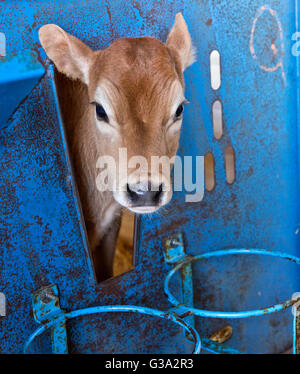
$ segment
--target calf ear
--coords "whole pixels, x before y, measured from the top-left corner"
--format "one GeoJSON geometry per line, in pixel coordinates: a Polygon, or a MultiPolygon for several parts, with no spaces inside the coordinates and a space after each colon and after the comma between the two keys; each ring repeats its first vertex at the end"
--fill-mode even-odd
{"type": "Polygon", "coordinates": [[[91,61],[92,61],[93,51],[78,39],[67,33],[62,29],[56,25],[52,24],[48,24],[39,29],[39,37],[41,44],[47,55],[54,63],[58,70],[73,79],[79,79],[88,85],[89,70],[91,61]]]}
{"type": "Polygon", "coordinates": [[[178,62],[182,72],[190,65],[195,61],[195,50],[192,44],[191,36],[190,35],[185,21],[181,13],[177,13],[174,25],[169,34],[167,40],[166,45],[176,62],[178,62]]]}

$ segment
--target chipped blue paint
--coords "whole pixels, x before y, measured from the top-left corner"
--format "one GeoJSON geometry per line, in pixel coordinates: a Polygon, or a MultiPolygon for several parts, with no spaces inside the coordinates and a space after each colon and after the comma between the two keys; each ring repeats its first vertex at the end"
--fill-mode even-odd
{"type": "Polygon", "coordinates": [[[4,126],[11,115],[18,106],[32,90],[39,80],[45,73],[44,67],[41,64],[37,59],[37,54],[33,51],[25,51],[14,56],[0,57],[0,127],[4,126]]]}
{"type": "Polygon", "coordinates": [[[214,257],[226,256],[234,254],[251,254],[271,256],[288,260],[300,265],[300,258],[281,252],[273,251],[269,251],[261,249],[228,249],[224,250],[219,250],[188,257],[177,263],[171,271],[166,276],[164,288],[169,300],[175,307],[179,305],[182,312],[191,312],[196,315],[204,317],[217,318],[244,318],[258,316],[263,316],[267,314],[277,312],[288,308],[299,302],[300,298],[296,299],[290,299],[272,306],[249,311],[235,312],[210,311],[192,307],[186,304],[184,300],[180,301],[174,296],[170,290],[169,285],[175,273],[185,267],[186,265],[209,258],[214,257]]]}
{"type": "MultiPolygon", "coordinates": [[[[181,233],[178,233],[167,239],[165,243],[164,250],[165,261],[171,264],[184,263],[184,265],[180,267],[180,287],[182,291],[182,304],[188,307],[192,307],[194,306],[193,302],[194,298],[193,292],[193,288],[192,267],[190,262],[186,261],[187,257],[184,248],[183,238],[181,233]]],[[[195,322],[194,320],[194,316],[188,315],[185,319],[190,325],[194,326],[195,322]]]]}
{"type": "Polygon", "coordinates": [[[186,256],[185,250],[184,252],[183,238],[181,233],[177,233],[179,234],[174,235],[166,240],[164,248],[164,257],[166,262],[172,264],[184,259],[186,256]]]}
{"type": "Polygon", "coordinates": [[[6,56],[6,41],[5,34],[1,32],[0,33],[0,56],[6,56]]]}
{"type": "MultiPolygon", "coordinates": [[[[262,249],[226,249],[205,253],[195,256],[186,256],[185,258],[181,256],[180,260],[176,262],[174,268],[167,274],[164,286],[165,292],[169,300],[174,306],[174,310],[178,310],[182,314],[189,313],[193,316],[199,316],[207,318],[224,318],[228,319],[245,318],[261,316],[265,316],[268,314],[281,311],[293,307],[293,312],[292,339],[291,344],[293,347],[293,353],[299,353],[299,320],[298,306],[295,311],[295,306],[299,305],[300,297],[291,299],[272,306],[249,311],[233,312],[214,311],[194,308],[190,301],[189,297],[186,297],[183,280],[185,279],[185,273],[187,266],[191,269],[193,263],[213,257],[217,257],[224,256],[242,254],[250,254],[270,256],[276,257],[290,261],[300,266],[300,258],[288,254],[283,252],[274,251],[270,251],[262,249]],[[177,299],[172,293],[169,286],[172,280],[178,271],[180,271],[183,291],[181,300],[177,299]]],[[[208,339],[205,339],[205,343],[203,345],[204,349],[216,353],[238,353],[233,348],[232,352],[230,347],[225,347],[220,344],[215,344],[208,339]]],[[[191,284],[189,288],[193,291],[193,285],[191,284]]],[[[188,274],[190,279],[192,280],[191,274],[188,274]]]]}
{"type": "Polygon", "coordinates": [[[32,296],[33,314],[36,321],[44,326],[48,324],[53,321],[54,322],[51,327],[51,334],[52,352],[56,354],[64,354],[68,353],[67,335],[66,324],[66,319],[63,311],[61,310],[59,302],[59,293],[58,289],[56,285],[52,285],[50,286],[44,287],[34,292],[32,296]]]}
{"type": "MultiPolygon", "coordinates": [[[[182,131],[179,154],[196,156],[212,152],[215,159],[216,186],[212,192],[205,191],[204,199],[198,203],[186,204],[182,193],[175,191],[171,206],[150,218],[142,217],[140,246],[147,244],[150,251],[159,247],[161,239],[180,231],[184,234],[186,254],[194,256],[221,248],[264,248],[275,251],[285,251],[291,255],[299,256],[299,153],[297,103],[297,60],[291,53],[293,42],[291,37],[296,30],[295,17],[295,1],[268,1],[269,7],[275,10],[281,24],[283,37],[281,42],[277,24],[269,12],[264,12],[256,23],[254,39],[254,47],[259,60],[253,58],[250,49],[251,30],[258,10],[264,5],[264,1],[222,1],[187,2],[183,8],[197,51],[197,62],[186,71],[186,97],[192,102],[186,109],[182,131]],[[216,48],[221,54],[221,88],[215,92],[210,86],[209,54],[216,48]],[[221,99],[223,107],[224,136],[218,141],[213,136],[211,108],[215,99],[221,99]],[[226,184],[224,162],[225,148],[230,145],[234,147],[236,159],[236,180],[232,185],[226,184]],[[275,66],[278,61],[272,50],[272,39],[279,52],[283,43],[284,80],[281,67],[274,71],[265,71],[260,65],[275,66]]],[[[299,288],[299,270],[297,266],[271,258],[237,256],[233,259],[217,258],[193,264],[194,302],[195,308],[227,311],[255,309],[289,299],[299,288]]],[[[279,353],[291,348],[292,330],[285,326],[292,326],[292,315],[289,309],[263,318],[249,318],[241,320],[229,320],[234,332],[229,345],[241,351],[251,353],[279,353]]],[[[203,338],[224,327],[222,320],[196,317],[195,325],[203,338]]]]}
{"type": "MultiPolygon", "coordinates": [[[[200,353],[201,346],[201,342],[200,338],[198,334],[194,329],[175,314],[171,312],[167,312],[150,308],[137,306],[133,305],[109,305],[105,306],[101,306],[81,309],[82,310],[77,310],[67,313],[60,311],[62,318],[66,319],[70,319],[78,317],[87,315],[103,313],[122,312],[138,313],[157,317],[169,320],[182,327],[187,333],[191,335],[194,345],[193,349],[191,353],[196,354],[200,353]]],[[[27,341],[24,348],[24,353],[28,353],[28,349],[35,338],[44,332],[47,328],[55,328],[57,324],[57,319],[53,318],[46,323],[32,334],[27,341]]],[[[66,353],[64,352],[58,352],[61,353],[66,353]]]]}
{"type": "MultiPolygon", "coordinates": [[[[140,218],[135,270],[98,285],[92,271],[75,185],[70,168],[67,149],[59,118],[57,99],[49,69],[10,118],[5,128],[0,128],[0,286],[7,299],[7,317],[1,317],[0,332],[0,352],[22,353],[24,342],[37,327],[32,315],[30,293],[50,284],[58,284],[62,310],[75,310],[98,305],[129,304],[165,310],[171,307],[163,292],[163,283],[170,266],[164,262],[163,245],[166,238],[179,231],[184,233],[186,254],[192,256],[222,248],[264,248],[274,251],[284,250],[290,255],[299,256],[299,188],[298,111],[299,103],[297,67],[298,59],[291,55],[292,35],[298,30],[295,14],[295,1],[270,0],[267,5],[276,12],[282,31],[282,39],[275,19],[269,11],[258,13],[264,2],[260,0],[225,0],[200,2],[195,0],[159,0],[77,1],[47,0],[39,2],[9,0],[0,4],[1,32],[5,32],[7,55],[18,55],[26,50],[34,50],[45,64],[45,55],[38,41],[38,28],[47,23],[56,23],[85,42],[93,49],[104,48],[118,37],[152,35],[165,40],[177,12],[182,11],[189,27],[197,51],[197,62],[186,71],[186,97],[192,101],[185,112],[179,154],[197,156],[212,151],[216,162],[216,187],[198,203],[184,203],[184,193],[175,192],[171,205],[149,218],[140,218]],[[224,114],[224,134],[219,142],[212,137],[211,107],[214,99],[222,99],[224,114]],[[211,90],[209,75],[209,52],[218,48],[221,56],[221,88],[217,91],[211,90]],[[231,144],[236,154],[236,181],[231,186],[225,182],[224,151],[231,144]],[[250,51],[251,30],[257,14],[253,45],[257,59],[250,51]],[[265,68],[276,66],[279,57],[283,65],[272,72],[265,68]]],[[[299,269],[274,258],[246,258],[238,256],[229,263],[225,257],[193,264],[194,307],[216,310],[247,310],[287,299],[299,289],[299,269]]],[[[150,316],[141,316],[137,329],[136,316],[110,313],[109,317],[91,316],[71,320],[68,329],[70,353],[120,352],[155,353],[190,352],[180,330],[162,319],[152,322],[150,316]],[[127,346],[123,345],[125,330],[127,346]]],[[[290,347],[292,314],[289,310],[259,318],[229,321],[234,330],[229,346],[250,353],[278,353],[290,347]]],[[[207,336],[222,327],[222,320],[196,317],[195,327],[202,336],[207,336]]],[[[31,347],[33,352],[51,352],[50,339],[43,335],[31,347]]]]}
{"type": "Polygon", "coordinates": [[[207,338],[203,338],[201,339],[202,345],[202,349],[211,353],[218,354],[242,354],[244,353],[240,351],[232,348],[220,343],[215,342],[207,338]]]}

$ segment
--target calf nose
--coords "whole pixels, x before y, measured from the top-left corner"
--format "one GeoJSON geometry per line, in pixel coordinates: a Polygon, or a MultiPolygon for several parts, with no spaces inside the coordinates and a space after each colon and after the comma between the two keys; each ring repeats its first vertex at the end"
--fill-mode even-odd
{"type": "Polygon", "coordinates": [[[155,188],[150,184],[152,183],[140,183],[131,185],[127,184],[127,195],[129,200],[134,207],[149,206],[157,206],[161,199],[163,192],[163,184],[161,184],[155,188]]]}

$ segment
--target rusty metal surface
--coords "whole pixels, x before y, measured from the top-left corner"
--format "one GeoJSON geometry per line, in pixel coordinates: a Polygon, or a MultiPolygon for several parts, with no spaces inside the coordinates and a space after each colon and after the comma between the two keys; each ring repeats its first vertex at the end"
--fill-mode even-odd
{"type": "MultiPolygon", "coordinates": [[[[53,353],[67,353],[67,343],[65,325],[65,320],[83,316],[105,313],[106,314],[120,312],[127,314],[128,313],[135,313],[158,317],[162,319],[170,321],[182,327],[193,343],[193,348],[191,353],[195,354],[199,354],[201,349],[201,341],[199,335],[196,330],[173,311],[163,311],[152,308],[148,308],[143,306],[129,305],[108,305],[85,308],[69,312],[65,312],[55,306],[45,307],[49,312],[44,314],[44,306],[45,292],[54,291],[56,302],[57,304],[57,289],[56,284],[42,289],[38,291],[33,301],[35,310],[45,318],[45,323],[32,334],[26,342],[24,349],[24,353],[28,353],[30,346],[35,339],[50,327],[55,334],[52,333],[52,349],[53,353]],[[38,305],[41,301],[43,305],[38,305]]],[[[112,351],[115,351],[114,341],[111,341],[112,351]]],[[[160,340],[160,335],[157,335],[157,340],[160,340]]],[[[53,301],[53,297],[51,297],[49,302],[53,301]]],[[[49,295],[46,299],[49,301],[49,295]]],[[[127,343],[127,349],[129,348],[127,343]]]]}
{"type": "Polygon", "coordinates": [[[298,315],[296,317],[296,332],[295,330],[296,336],[296,348],[295,352],[296,354],[300,354],[300,323],[299,312],[299,308],[297,311],[298,315]]]}
{"type": "Polygon", "coordinates": [[[52,352],[56,354],[64,354],[68,353],[67,333],[66,326],[66,319],[63,312],[60,307],[59,298],[59,291],[56,285],[51,285],[42,288],[32,293],[32,300],[33,314],[36,321],[41,324],[45,325],[52,321],[57,322],[51,328],[51,336],[52,352]]]}
{"type": "MultiPolygon", "coordinates": [[[[182,230],[184,234],[186,254],[193,255],[224,248],[263,248],[282,251],[299,256],[299,171],[297,101],[297,59],[291,52],[293,45],[292,35],[296,30],[294,1],[270,1],[265,9],[263,1],[220,1],[188,2],[184,10],[197,50],[197,62],[186,73],[187,98],[192,101],[185,113],[180,150],[181,155],[202,155],[212,151],[215,159],[216,186],[212,192],[205,192],[202,202],[186,204],[183,193],[175,192],[171,205],[154,218],[142,218],[141,242],[149,244],[151,249],[159,246],[160,239],[182,230]],[[209,53],[215,49],[219,50],[221,58],[221,88],[214,92],[210,86],[209,53]],[[214,139],[211,113],[212,103],[217,99],[222,100],[224,133],[220,140],[214,139]],[[234,148],[236,163],[236,181],[230,185],[226,183],[224,160],[225,148],[230,145],[234,148]]],[[[246,310],[274,304],[281,300],[288,300],[299,287],[299,272],[296,266],[271,259],[244,258],[240,257],[233,259],[216,259],[193,266],[194,304],[197,308],[208,308],[212,310],[246,310]]],[[[240,321],[229,320],[235,332],[230,341],[230,346],[249,353],[261,353],[282,352],[292,346],[291,326],[292,322],[292,313],[288,310],[272,315],[240,321]]],[[[198,317],[195,324],[203,336],[209,336],[215,331],[223,327],[224,321],[198,317]]]]}
{"type": "MultiPolygon", "coordinates": [[[[21,352],[26,339],[36,328],[31,305],[31,292],[50,284],[58,284],[61,294],[60,302],[63,309],[72,310],[88,306],[114,304],[138,304],[166,309],[167,303],[163,293],[162,278],[153,276],[153,271],[165,267],[163,260],[156,264],[151,261],[152,254],[148,253],[143,262],[139,263],[134,271],[97,285],[94,278],[80,224],[79,211],[76,204],[70,172],[64,149],[62,134],[58,119],[51,70],[40,82],[17,111],[8,127],[1,132],[1,177],[2,195],[6,198],[1,200],[1,270],[1,290],[7,297],[7,315],[1,319],[0,332],[1,341],[0,348],[1,352],[21,352]]],[[[70,339],[70,352],[103,352],[113,345],[113,351],[134,352],[171,351],[185,352],[185,345],[181,344],[181,329],[163,320],[154,324],[147,316],[143,316],[138,324],[135,316],[125,316],[117,314],[109,318],[94,317],[77,319],[69,323],[68,332],[70,339]],[[153,344],[157,331],[164,331],[160,336],[161,340],[153,344]],[[124,330],[127,338],[128,345],[124,344],[124,330]],[[174,336],[174,345],[168,341],[174,336]]],[[[46,353],[51,351],[49,336],[43,336],[33,347],[33,351],[46,353]]],[[[166,272],[160,270],[161,276],[166,272]]]]}
{"type": "Polygon", "coordinates": [[[0,95],[1,99],[0,104],[0,126],[3,127],[20,103],[23,101],[43,75],[45,71],[41,63],[37,59],[36,52],[28,50],[17,54],[16,55],[1,57],[0,64],[0,95]]]}
{"type": "MultiPolygon", "coordinates": [[[[184,261],[187,257],[185,252],[182,234],[180,233],[174,234],[165,241],[164,248],[164,254],[166,263],[176,264],[178,262],[184,261]]],[[[191,263],[188,263],[180,268],[180,280],[181,298],[182,302],[185,306],[192,307],[194,306],[193,285],[192,267],[191,263]]],[[[187,313],[185,319],[190,325],[194,326],[195,324],[194,316],[187,313]]],[[[186,337],[189,338],[189,336],[186,337]]]]}
{"type": "Polygon", "coordinates": [[[202,344],[204,345],[203,350],[204,351],[205,350],[208,352],[216,354],[242,354],[245,352],[242,352],[236,349],[229,347],[225,344],[223,344],[219,343],[207,338],[202,338],[202,344]]]}
{"type": "MultiPolygon", "coordinates": [[[[46,75],[16,111],[8,127],[0,131],[0,229],[0,292],[5,292],[8,314],[0,319],[0,352],[21,352],[25,340],[36,327],[31,308],[31,292],[53,283],[59,285],[61,308],[69,310],[98,305],[121,304],[142,305],[164,310],[170,307],[163,292],[163,280],[170,266],[164,263],[163,241],[173,233],[183,230],[187,253],[193,255],[219,248],[256,247],[298,254],[299,230],[298,153],[296,105],[296,61],[290,53],[292,45],[291,35],[295,32],[294,1],[272,0],[268,3],[273,12],[260,10],[265,2],[259,0],[175,1],[95,1],[11,1],[0,3],[0,32],[6,33],[7,53],[16,53],[25,49],[34,49],[43,63],[45,56],[38,42],[37,29],[45,23],[56,23],[95,49],[105,47],[118,37],[152,35],[165,40],[177,12],[183,11],[198,53],[198,60],[186,73],[187,98],[193,103],[186,109],[180,151],[180,155],[202,155],[211,150],[216,160],[216,187],[198,203],[185,203],[184,194],[176,192],[170,205],[158,214],[140,221],[136,258],[136,269],[99,285],[95,284],[78,210],[57,111],[56,99],[51,76],[46,75]],[[211,91],[209,76],[209,52],[214,49],[220,50],[222,67],[222,83],[219,92],[211,91]],[[211,105],[216,98],[221,98],[224,111],[224,135],[220,141],[213,140],[211,105]],[[232,144],[236,157],[236,182],[229,186],[225,181],[224,149],[232,144]]],[[[269,305],[290,297],[299,285],[299,274],[294,267],[267,260],[238,258],[230,266],[222,259],[193,268],[195,305],[230,310],[269,305]]],[[[166,321],[151,322],[147,316],[117,315],[106,317],[79,317],[68,324],[69,352],[188,352],[179,330],[166,321]]],[[[291,345],[290,323],[291,313],[287,311],[263,318],[230,322],[235,332],[230,345],[243,351],[254,352],[281,352],[291,345]]],[[[196,326],[201,335],[208,336],[223,326],[223,321],[197,318],[196,326]]],[[[46,352],[51,350],[47,336],[36,343],[35,350],[46,352]]]]}
{"type": "MultiPolygon", "coordinates": [[[[162,254],[157,257],[158,250],[148,251],[147,247],[140,249],[136,267],[133,271],[99,285],[95,282],[81,225],[80,212],[77,207],[74,187],[66,154],[67,150],[57,112],[57,105],[51,70],[47,65],[47,73],[16,111],[9,124],[0,134],[1,188],[0,215],[1,219],[0,254],[0,283],[7,300],[7,315],[0,320],[0,352],[22,352],[24,342],[37,326],[32,314],[31,292],[50,284],[59,285],[61,307],[67,311],[89,306],[115,304],[133,304],[165,309],[169,306],[163,292],[163,276],[166,272],[162,254]]],[[[44,64],[44,57],[37,39],[37,28],[46,23],[57,23],[95,48],[105,47],[117,36],[139,34],[150,34],[164,37],[173,21],[174,12],[169,12],[169,24],[162,24],[164,13],[150,21],[141,21],[139,28],[135,28],[137,7],[136,3],[112,4],[108,6],[95,1],[87,2],[57,2],[55,6],[49,1],[36,3],[8,1],[0,5],[1,23],[5,29],[8,53],[15,53],[23,49],[35,49],[44,64]],[[110,11],[117,29],[112,35],[107,9],[110,11]],[[124,10],[124,15],[120,16],[120,9],[124,10]]],[[[117,312],[115,316],[102,318],[93,316],[78,318],[68,323],[69,351],[87,353],[98,352],[177,352],[182,353],[190,351],[182,341],[181,329],[164,320],[153,323],[150,317],[143,316],[138,319],[133,314],[125,317],[117,312]],[[161,338],[155,339],[159,330],[161,338]]],[[[33,350],[46,353],[51,351],[49,335],[37,340],[33,350]]]]}

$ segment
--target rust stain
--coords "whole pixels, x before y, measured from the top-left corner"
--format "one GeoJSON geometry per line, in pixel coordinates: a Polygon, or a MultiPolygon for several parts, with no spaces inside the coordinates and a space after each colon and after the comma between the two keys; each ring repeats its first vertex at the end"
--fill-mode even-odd
{"type": "Polygon", "coordinates": [[[227,341],[232,337],[233,331],[232,327],[229,324],[218,331],[211,335],[209,339],[216,342],[221,343],[223,343],[227,341]]]}
{"type": "MultiPolygon", "coordinates": [[[[254,35],[256,27],[256,24],[258,20],[265,11],[268,11],[275,20],[277,24],[279,32],[281,43],[281,56],[275,66],[266,66],[262,63],[258,62],[259,67],[263,70],[267,72],[274,72],[281,68],[281,75],[285,86],[286,84],[286,78],[284,70],[283,62],[282,58],[284,54],[283,33],[282,26],[276,11],[271,8],[267,5],[262,5],[258,10],[253,21],[250,36],[250,51],[254,60],[258,61],[257,55],[256,55],[254,47],[254,35]]],[[[271,43],[271,49],[274,55],[274,56],[278,55],[278,51],[275,45],[273,40],[271,43]]]]}

